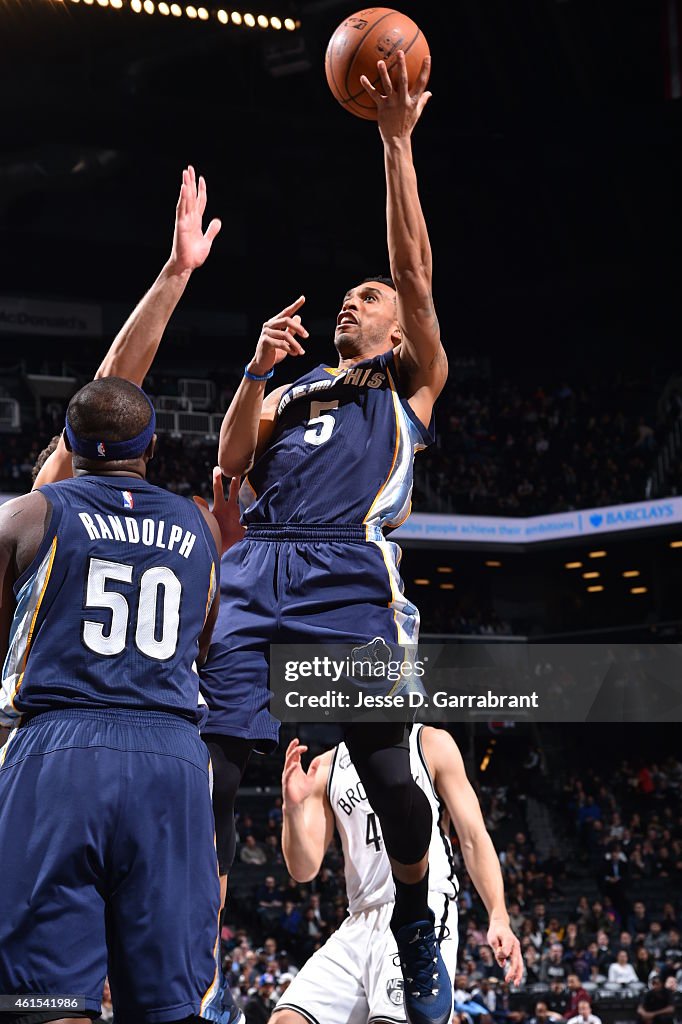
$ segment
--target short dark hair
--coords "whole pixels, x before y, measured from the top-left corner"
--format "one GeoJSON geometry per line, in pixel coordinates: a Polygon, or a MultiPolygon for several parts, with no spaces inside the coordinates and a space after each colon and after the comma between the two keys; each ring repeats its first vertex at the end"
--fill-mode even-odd
{"type": "Polygon", "coordinates": [[[56,449],[62,435],[60,434],[54,435],[46,447],[41,451],[37,457],[31,472],[31,481],[34,485],[40,471],[47,460],[53,453],[56,449]]]}
{"type": "Polygon", "coordinates": [[[394,281],[390,276],[382,275],[377,275],[375,276],[367,277],[362,280],[361,284],[372,282],[377,282],[392,288],[393,290],[397,290],[394,281]]]}
{"type": "Polygon", "coordinates": [[[138,436],[149,424],[152,413],[151,405],[143,391],[128,380],[116,377],[109,377],[90,381],[72,397],[67,410],[68,421],[73,432],[81,438],[102,440],[111,442],[124,441],[138,436]]]}

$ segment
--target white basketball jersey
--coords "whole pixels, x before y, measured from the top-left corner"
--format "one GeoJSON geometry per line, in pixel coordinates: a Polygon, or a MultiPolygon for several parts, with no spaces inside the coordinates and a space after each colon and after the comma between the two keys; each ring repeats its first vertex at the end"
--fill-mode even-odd
{"type": "MultiPolygon", "coordinates": [[[[328,799],[334,814],[343,849],[345,878],[350,913],[355,913],[383,903],[393,902],[394,887],[389,860],[386,854],[378,819],[370,805],[345,743],[341,742],[336,748],[330,768],[327,786],[328,799]]],[[[428,798],[432,810],[433,822],[429,853],[429,890],[443,893],[451,897],[457,896],[457,889],[450,840],[441,827],[441,819],[444,808],[435,790],[421,745],[422,725],[414,725],[410,731],[409,747],[412,776],[428,798]]]]}

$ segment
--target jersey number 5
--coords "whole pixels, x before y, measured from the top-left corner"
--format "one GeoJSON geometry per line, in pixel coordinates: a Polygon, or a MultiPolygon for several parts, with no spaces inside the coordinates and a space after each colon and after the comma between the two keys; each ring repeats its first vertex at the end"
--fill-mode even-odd
{"type": "Polygon", "coordinates": [[[336,422],[333,416],[324,410],[338,410],[339,401],[325,402],[311,401],[310,416],[304,436],[304,440],[310,444],[317,446],[324,444],[330,438],[336,422]]]}
{"type": "MultiPolygon", "coordinates": [[[[156,660],[167,660],[173,657],[177,648],[179,629],[179,613],[182,591],[181,583],[171,569],[160,565],[146,570],[140,578],[137,590],[137,610],[134,644],[141,653],[156,660]],[[159,597],[163,587],[163,598],[159,597]]],[[[120,655],[126,648],[131,609],[128,596],[118,590],[107,589],[107,584],[115,583],[132,584],[134,569],[132,565],[91,558],[88,569],[84,605],[86,609],[106,610],[111,614],[108,628],[101,622],[86,620],[83,625],[82,636],[85,645],[96,654],[110,657],[120,655]]]]}

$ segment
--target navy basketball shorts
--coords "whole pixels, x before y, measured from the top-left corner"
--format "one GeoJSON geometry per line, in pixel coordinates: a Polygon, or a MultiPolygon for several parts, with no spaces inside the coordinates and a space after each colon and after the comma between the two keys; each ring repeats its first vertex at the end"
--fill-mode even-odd
{"type": "Polygon", "coordinates": [[[15,730],[0,753],[0,994],[84,995],[86,1015],[99,1015],[104,981],[108,973],[117,1020],[124,1024],[162,1024],[200,1013],[215,996],[219,985],[216,961],[220,899],[210,789],[210,760],[196,727],[173,714],[127,711],[64,710],[41,713],[15,730]]]}
{"type": "Polygon", "coordinates": [[[399,571],[401,551],[396,543],[386,540],[378,527],[333,525],[309,527],[289,525],[249,527],[244,538],[223,556],[221,571],[221,606],[207,660],[200,672],[202,692],[210,709],[204,731],[251,739],[255,750],[272,750],[278,737],[278,723],[269,713],[269,649],[271,644],[370,644],[378,638],[393,646],[417,645],[420,613],[405,597],[399,571]]]}

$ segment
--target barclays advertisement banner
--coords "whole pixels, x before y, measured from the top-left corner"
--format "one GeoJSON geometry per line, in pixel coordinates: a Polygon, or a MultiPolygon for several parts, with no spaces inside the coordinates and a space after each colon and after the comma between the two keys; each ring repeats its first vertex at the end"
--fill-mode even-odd
{"type": "Polygon", "coordinates": [[[614,532],[682,523],[682,496],[664,499],[551,514],[526,518],[415,513],[390,536],[399,542],[411,540],[441,542],[485,542],[523,544],[543,541],[595,536],[614,532]]]}

